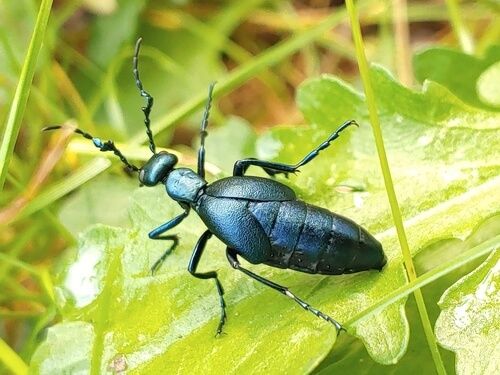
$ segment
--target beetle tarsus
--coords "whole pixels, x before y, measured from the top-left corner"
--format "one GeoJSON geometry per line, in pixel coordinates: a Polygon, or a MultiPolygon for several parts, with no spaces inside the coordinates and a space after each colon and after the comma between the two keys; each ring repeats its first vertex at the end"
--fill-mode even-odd
{"type": "Polygon", "coordinates": [[[223,288],[218,279],[216,277],[215,281],[220,298],[219,301],[221,311],[220,314],[220,319],[215,336],[217,337],[223,333],[222,329],[225,324],[227,317],[225,310],[226,305],[224,300],[222,296],[223,296],[224,292],[223,288]]]}

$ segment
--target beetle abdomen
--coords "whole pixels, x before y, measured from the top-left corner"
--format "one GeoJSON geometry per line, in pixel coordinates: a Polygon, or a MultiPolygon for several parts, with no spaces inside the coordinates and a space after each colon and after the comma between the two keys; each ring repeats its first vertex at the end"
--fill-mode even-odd
{"type": "Polygon", "coordinates": [[[270,239],[272,248],[269,259],[263,262],[271,266],[282,268],[288,268],[308,273],[316,273],[333,275],[338,274],[358,272],[370,269],[380,269],[385,265],[386,261],[381,244],[365,230],[351,220],[322,208],[308,204],[299,200],[281,202],[248,202],[248,208],[257,219],[270,239]]]}

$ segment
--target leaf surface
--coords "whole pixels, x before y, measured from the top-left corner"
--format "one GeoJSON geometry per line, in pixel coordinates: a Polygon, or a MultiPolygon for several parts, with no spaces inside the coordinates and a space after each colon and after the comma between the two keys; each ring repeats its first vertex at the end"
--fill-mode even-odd
{"type": "MultiPolygon", "coordinates": [[[[200,263],[200,271],[217,270],[224,287],[228,318],[223,335],[214,338],[220,312],[214,283],[191,277],[186,269],[194,245],[205,228],[194,213],[173,231],[180,236],[181,244],[167,259],[154,277],[148,271],[169,245],[166,241],[149,241],[147,233],[183,211],[165,195],[164,187],[141,188],[134,193],[129,210],[131,229],[94,225],[81,235],[77,256],[68,263],[59,277],[58,298],[63,320],[61,331],[71,322],[84,322],[91,326],[93,342],[83,341],[79,351],[92,353],[91,370],[95,373],[104,373],[124,362],[129,373],[306,373],[314,369],[329,352],[336,340],[334,327],[304,311],[292,301],[232,269],[225,258],[223,245],[216,239],[211,240],[200,263]]],[[[301,128],[276,128],[260,137],[257,143],[258,156],[287,163],[296,163],[345,121],[354,117],[361,128],[350,127],[327,149],[288,181],[279,175],[279,180],[292,186],[302,199],[351,218],[377,236],[384,246],[389,262],[384,270],[334,277],[311,275],[259,265],[248,265],[249,269],[277,283],[288,286],[293,293],[343,323],[407,281],[379,169],[363,96],[338,79],[326,76],[307,81],[298,93],[298,103],[310,126],[301,128]]],[[[497,195],[500,185],[500,151],[493,141],[500,139],[500,115],[465,105],[440,84],[429,82],[421,93],[401,87],[385,70],[375,67],[372,72],[389,160],[411,247],[414,253],[436,239],[450,237],[465,238],[485,218],[499,211],[497,195]]],[[[363,340],[371,357],[381,364],[395,363],[405,352],[409,334],[403,299],[373,317],[360,320],[347,329],[363,340]]],[[[67,328],[67,337],[49,335],[38,351],[51,354],[51,358],[39,354],[31,365],[42,373],[50,373],[52,362],[70,370],[72,363],[54,349],[74,334],[67,328]]],[[[248,174],[261,173],[250,168],[248,174]]]]}

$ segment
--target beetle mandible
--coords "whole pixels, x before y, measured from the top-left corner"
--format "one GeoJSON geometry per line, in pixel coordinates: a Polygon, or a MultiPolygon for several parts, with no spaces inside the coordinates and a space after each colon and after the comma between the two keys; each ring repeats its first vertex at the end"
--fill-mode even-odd
{"type": "MultiPolygon", "coordinates": [[[[209,184],[205,179],[205,138],[214,85],[210,84],[207,102],[201,126],[201,136],[196,172],[187,168],[175,168],[178,161],[176,156],[165,151],[156,152],[149,116],[153,105],[153,97],[145,91],[139,76],[138,61],[141,38],[136,43],[133,61],[133,73],[140,95],[146,99],[146,104],[142,109],[152,157],[140,168],[130,163],[110,139],[105,142],[79,129],[73,131],[90,140],[103,152],[111,151],[130,169],[138,173],[141,184],[149,187],[164,184],[168,195],[180,205],[184,212],[150,232],[149,237],[155,240],[169,240],[173,243],[152,266],[151,271],[155,271],[179,242],[177,235],[165,234],[183,221],[193,208],[208,228],[201,236],[195,246],[188,265],[188,272],[200,279],[213,279],[216,285],[221,309],[216,335],[221,334],[226,318],[223,288],[216,271],[198,272],[197,267],[209,239],[214,235],[226,245],[226,256],[231,266],[235,269],[290,298],[305,309],[334,325],[338,334],[343,328],[340,323],[297,297],[286,288],[252,272],[240,265],[238,255],[253,264],[263,263],[270,266],[290,269],[312,274],[337,275],[374,269],[381,270],[387,261],[381,245],[371,234],[348,218],[299,200],[291,188],[273,179],[244,175],[250,166],[260,167],[269,175],[294,173],[311,161],[350,125],[358,125],[352,120],[344,123],[322,143],[294,165],[249,158],[236,161],[234,165],[233,176],[220,179],[209,184]]],[[[65,126],[50,126],[42,130],[60,129],[65,126]]]]}

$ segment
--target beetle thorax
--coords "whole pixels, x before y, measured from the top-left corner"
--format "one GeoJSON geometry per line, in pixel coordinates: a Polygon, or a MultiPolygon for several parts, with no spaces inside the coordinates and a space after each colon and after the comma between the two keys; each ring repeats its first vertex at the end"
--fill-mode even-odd
{"type": "Polygon", "coordinates": [[[168,176],[167,180],[165,184],[168,195],[174,200],[179,201],[193,203],[197,200],[201,189],[208,183],[205,180],[193,171],[187,168],[179,168],[171,171],[168,176]]]}

